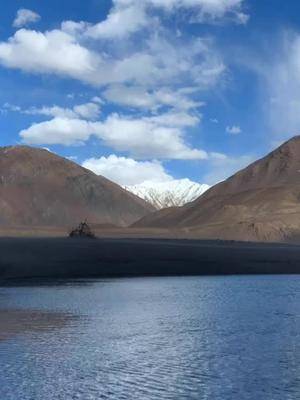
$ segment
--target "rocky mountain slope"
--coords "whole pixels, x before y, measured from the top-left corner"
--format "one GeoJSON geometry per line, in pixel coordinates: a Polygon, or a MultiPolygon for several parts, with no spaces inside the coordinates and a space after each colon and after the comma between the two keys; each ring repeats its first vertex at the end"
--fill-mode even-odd
{"type": "Polygon", "coordinates": [[[286,241],[291,240],[295,241],[300,239],[300,135],[293,138],[265,157],[257,161],[228,179],[211,188],[198,199],[182,207],[163,210],[150,215],[137,222],[134,226],[142,228],[164,228],[181,232],[194,237],[220,239],[246,240],[257,241],[286,241]]]}
{"type": "Polygon", "coordinates": [[[140,185],[126,186],[125,189],[133,193],[153,205],[157,210],[169,207],[182,206],[196,199],[210,188],[205,184],[201,184],[193,182],[188,179],[181,179],[167,182],[157,183],[147,182],[140,185]]]}
{"type": "Polygon", "coordinates": [[[71,226],[86,218],[92,223],[125,226],[153,211],[153,206],[103,177],[96,175],[90,171],[68,160],[58,156],[46,150],[22,146],[0,148],[0,227],[9,226],[71,226]]]}

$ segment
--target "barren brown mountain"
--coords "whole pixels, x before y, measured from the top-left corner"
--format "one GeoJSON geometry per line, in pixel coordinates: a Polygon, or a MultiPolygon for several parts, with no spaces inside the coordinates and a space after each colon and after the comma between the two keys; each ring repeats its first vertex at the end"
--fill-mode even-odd
{"type": "Polygon", "coordinates": [[[125,226],[137,220],[153,210],[153,207],[141,199],[131,194],[112,182],[68,160],[58,156],[46,150],[22,146],[0,148],[0,227],[25,226],[40,227],[44,226],[67,227],[71,226],[86,218],[92,223],[125,226]]]}
{"type": "Polygon", "coordinates": [[[183,207],[166,209],[147,216],[133,225],[140,228],[165,228],[191,237],[259,241],[298,241],[300,237],[300,135],[293,138],[265,157],[257,161],[234,175],[225,181],[218,184],[209,190],[195,201],[183,207]]]}

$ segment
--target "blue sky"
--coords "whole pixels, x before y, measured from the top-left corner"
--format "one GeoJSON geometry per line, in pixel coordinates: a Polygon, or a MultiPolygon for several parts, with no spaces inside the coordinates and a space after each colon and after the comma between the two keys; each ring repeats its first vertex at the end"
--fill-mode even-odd
{"type": "Polygon", "coordinates": [[[300,5],[299,1],[265,0],[53,0],[11,0],[2,8],[0,28],[0,105],[1,145],[26,144],[50,149],[124,185],[140,184],[146,181],[158,182],[187,178],[196,182],[212,184],[226,177],[272,149],[286,139],[300,132],[300,5]]]}

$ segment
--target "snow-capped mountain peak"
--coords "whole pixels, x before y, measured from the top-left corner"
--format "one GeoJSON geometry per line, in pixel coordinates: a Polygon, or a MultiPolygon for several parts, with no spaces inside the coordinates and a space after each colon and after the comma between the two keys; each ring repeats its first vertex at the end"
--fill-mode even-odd
{"type": "Polygon", "coordinates": [[[125,186],[125,189],[142,198],[152,204],[155,208],[160,209],[175,206],[181,206],[196,199],[211,187],[205,184],[196,183],[187,179],[182,179],[180,180],[175,180],[163,182],[145,182],[142,184],[130,186],[125,186]]]}

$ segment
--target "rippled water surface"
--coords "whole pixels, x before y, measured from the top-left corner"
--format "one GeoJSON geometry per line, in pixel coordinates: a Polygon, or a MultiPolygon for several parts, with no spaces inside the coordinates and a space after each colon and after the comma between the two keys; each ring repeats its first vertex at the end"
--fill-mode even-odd
{"type": "Polygon", "coordinates": [[[290,276],[258,276],[254,277],[196,277],[99,280],[13,286],[0,288],[0,400],[107,399],[145,400],[149,399],[272,400],[300,399],[300,277],[290,276]]]}

